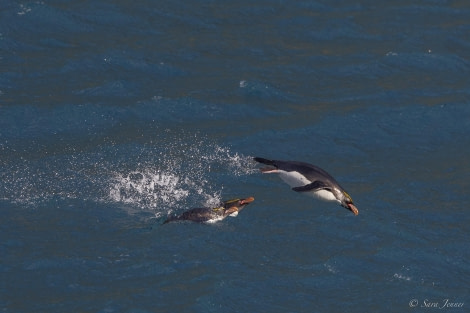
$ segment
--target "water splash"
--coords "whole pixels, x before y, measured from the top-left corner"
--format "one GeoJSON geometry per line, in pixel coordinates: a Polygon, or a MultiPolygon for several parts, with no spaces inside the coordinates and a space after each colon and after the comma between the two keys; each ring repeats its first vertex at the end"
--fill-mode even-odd
{"type": "Polygon", "coordinates": [[[135,171],[128,174],[117,174],[114,178],[115,183],[111,183],[109,195],[111,199],[115,201],[133,204],[137,204],[144,207],[156,207],[161,204],[166,205],[176,202],[189,196],[189,191],[179,187],[178,183],[180,178],[172,174],[156,172],[149,170],[143,171],[135,171]]]}
{"type": "Polygon", "coordinates": [[[126,204],[131,206],[154,211],[156,216],[159,217],[164,213],[168,214],[176,210],[182,210],[189,207],[194,204],[208,206],[217,205],[221,200],[221,195],[222,189],[217,191],[213,187],[207,180],[193,181],[190,174],[180,174],[168,172],[164,172],[156,168],[145,168],[143,169],[134,171],[127,173],[117,173],[111,178],[109,188],[109,200],[113,202],[126,204]]]}
{"type": "Polygon", "coordinates": [[[219,145],[201,135],[164,131],[151,142],[143,144],[116,144],[100,147],[92,152],[76,152],[74,148],[66,153],[32,159],[23,158],[0,162],[0,199],[25,206],[37,207],[54,199],[60,200],[75,199],[92,201],[102,203],[117,204],[121,207],[148,210],[159,216],[196,206],[214,206],[219,204],[223,196],[224,188],[223,181],[230,177],[248,175],[256,171],[250,157],[234,152],[231,148],[219,145]]]}
{"type": "Polygon", "coordinates": [[[152,157],[136,167],[129,170],[120,170],[113,173],[109,188],[109,197],[111,201],[127,204],[141,208],[154,210],[156,215],[187,209],[196,206],[217,206],[221,201],[224,188],[220,176],[228,175],[233,176],[247,175],[256,172],[250,157],[232,152],[230,148],[217,145],[212,143],[208,145],[206,140],[202,141],[196,140],[190,143],[175,141],[170,145],[166,145],[166,152],[154,153],[152,157]]]}

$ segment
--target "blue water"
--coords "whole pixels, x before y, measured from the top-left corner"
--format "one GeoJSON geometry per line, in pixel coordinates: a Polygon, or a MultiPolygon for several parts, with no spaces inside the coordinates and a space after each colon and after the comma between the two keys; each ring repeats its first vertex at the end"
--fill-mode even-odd
{"type": "Polygon", "coordinates": [[[444,307],[441,311],[468,312],[470,305],[470,195],[470,3],[466,1],[244,1],[5,1],[0,6],[0,312],[431,312],[452,301],[457,307],[444,307]],[[324,168],[348,190],[360,212],[357,217],[335,203],[322,202],[292,192],[278,177],[261,174],[252,160],[254,156],[310,162],[324,168]],[[193,207],[218,204],[219,200],[250,196],[257,199],[237,216],[212,225],[189,223],[160,224],[167,217],[193,207]]]}

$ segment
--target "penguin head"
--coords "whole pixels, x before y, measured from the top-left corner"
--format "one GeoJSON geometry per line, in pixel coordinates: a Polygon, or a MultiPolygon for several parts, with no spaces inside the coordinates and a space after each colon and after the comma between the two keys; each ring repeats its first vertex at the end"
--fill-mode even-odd
{"type": "Polygon", "coordinates": [[[240,199],[234,199],[226,201],[224,201],[222,205],[223,205],[224,211],[226,216],[229,215],[233,215],[231,214],[237,213],[242,210],[245,206],[254,201],[254,197],[248,197],[250,198],[240,199]]]}
{"type": "Polygon", "coordinates": [[[358,210],[354,204],[353,205],[353,201],[349,194],[345,191],[342,191],[340,195],[340,202],[341,206],[342,206],[354,213],[354,215],[358,215],[359,214],[358,210]]]}

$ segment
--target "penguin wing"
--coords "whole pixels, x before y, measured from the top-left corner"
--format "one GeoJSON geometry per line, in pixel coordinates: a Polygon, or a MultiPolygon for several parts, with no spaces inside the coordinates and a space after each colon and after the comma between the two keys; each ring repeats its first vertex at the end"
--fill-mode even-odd
{"type": "Polygon", "coordinates": [[[196,222],[202,222],[206,221],[211,218],[212,214],[212,210],[207,208],[195,208],[185,212],[178,217],[179,220],[188,220],[196,222]]]}
{"type": "Polygon", "coordinates": [[[331,190],[331,187],[324,183],[320,181],[315,181],[311,183],[306,185],[292,188],[292,190],[296,191],[297,192],[305,192],[314,191],[322,189],[331,190]]]}

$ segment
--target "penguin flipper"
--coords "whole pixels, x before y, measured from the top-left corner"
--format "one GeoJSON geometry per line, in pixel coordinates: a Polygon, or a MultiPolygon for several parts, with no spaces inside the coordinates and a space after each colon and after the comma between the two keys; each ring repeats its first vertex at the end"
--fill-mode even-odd
{"type": "Polygon", "coordinates": [[[292,188],[292,190],[296,191],[297,192],[307,192],[314,191],[322,189],[331,190],[331,188],[326,184],[320,181],[315,181],[311,183],[306,185],[292,188]]]}

